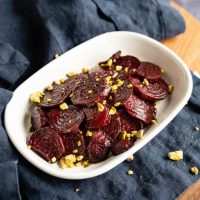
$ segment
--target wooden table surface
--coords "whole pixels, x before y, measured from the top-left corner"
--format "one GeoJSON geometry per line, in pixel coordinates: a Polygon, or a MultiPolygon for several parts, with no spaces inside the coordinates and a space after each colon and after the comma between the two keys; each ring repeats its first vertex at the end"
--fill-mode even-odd
{"type": "Polygon", "coordinates": [[[167,39],[161,42],[177,53],[186,63],[189,67],[191,70],[200,72],[200,22],[195,18],[187,11],[185,9],[174,3],[172,3],[173,7],[180,11],[186,22],[186,30],[184,33],[172,38],[167,39]]]}

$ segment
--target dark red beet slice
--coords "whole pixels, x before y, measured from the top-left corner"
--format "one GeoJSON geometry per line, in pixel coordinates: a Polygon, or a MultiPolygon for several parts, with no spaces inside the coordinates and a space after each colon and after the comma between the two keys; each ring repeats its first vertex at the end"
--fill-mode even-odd
{"type": "Polygon", "coordinates": [[[128,140],[121,140],[117,141],[114,145],[113,143],[112,149],[112,153],[115,155],[121,154],[122,153],[128,150],[133,144],[133,142],[128,140]]]}
{"type": "Polygon", "coordinates": [[[60,135],[62,138],[63,143],[65,148],[65,155],[74,154],[79,155],[83,155],[83,156],[85,155],[85,151],[86,147],[85,142],[83,137],[82,132],[78,131],[74,132],[66,133],[60,133],[60,135]],[[74,151],[78,150],[77,153],[75,152],[74,151]]]}
{"type": "Polygon", "coordinates": [[[118,114],[114,114],[116,115],[112,115],[110,120],[109,124],[105,126],[103,130],[107,135],[107,137],[108,135],[113,142],[118,136],[121,131],[121,123],[120,118],[118,114]]]}
{"type": "Polygon", "coordinates": [[[61,138],[56,130],[49,127],[45,127],[37,130],[32,134],[29,141],[28,140],[28,145],[31,145],[31,149],[32,149],[36,152],[42,157],[46,160],[49,161],[54,157],[57,159],[58,159],[64,154],[65,150],[63,143],[61,138]]]}
{"type": "Polygon", "coordinates": [[[123,85],[119,87],[118,88],[116,92],[111,94],[113,98],[113,103],[119,102],[122,103],[130,97],[133,91],[133,88],[128,88],[129,83],[130,85],[129,81],[125,80],[123,85]]]}
{"type": "Polygon", "coordinates": [[[49,122],[50,126],[61,132],[72,132],[70,131],[75,130],[79,129],[79,125],[80,125],[84,118],[84,116],[83,112],[74,106],[70,105],[68,109],[66,110],[52,109],[49,113],[49,122]]]}
{"type": "Polygon", "coordinates": [[[73,92],[79,84],[83,82],[84,80],[88,78],[88,74],[80,74],[75,76],[69,77],[69,78],[65,80],[65,84],[67,88],[70,88],[71,92],[73,92]]]}
{"type": "Polygon", "coordinates": [[[32,129],[35,130],[40,129],[38,128],[44,127],[47,123],[47,117],[45,112],[39,107],[34,107],[34,109],[32,111],[31,117],[31,121],[32,129]]]}
{"type": "Polygon", "coordinates": [[[99,78],[103,78],[109,76],[113,74],[113,71],[109,70],[107,69],[109,68],[105,68],[97,66],[95,67],[93,67],[90,71],[90,72],[89,76],[92,77],[99,78]]]}
{"type": "Polygon", "coordinates": [[[139,120],[130,116],[126,111],[122,110],[121,110],[117,113],[119,113],[121,124],[121,131],[127,131],[129,133],[132,131],[137,130],[137,131],[143,128],[143,124],[142,121],[139,120]]]}
{"type": "Polygon", "coordinates": [[[71,98],[72,103],[75,105],[84,105],[89,107],[93,106],[97,103],[100,102],[105,99],[108,94],[110,90],[110,86],[107,85],[103,80],[97,81],[96,81],[94,77],[93,77],[86,80],[79,86],[76,89],[73,94],[74,94],[71,98]],[[89,91],[92,91],[92,93],[89,93],[89,91]]]}
{"type": "Polygon", "coordinates": [[[137,72],[136,72],[138,76],[145,78],[150,81],[155,81],[161,78],[161,68],[158,66],[152,63],[148,62],[141,62],[140,66],[138,67],[137,72]]]}
{"type": "Polygon", "coordinates": [[[110,118],[109,113],[109,109],[105,106],[104,105],[104,110],[101,112],[98,111],[97,107],[89,108],[83,108],[83,113],[84,111],[86,119],[85,117],[86,122],[85,123],[85,127],[89,129],[96,129],[104,127],[109,121],[110,118]]]}
{"type": "Polygon", "coordinates": [[[147,124],[151,123],[152,120],[154,116],[155,110],[154,106],[148,102],[144,100],[143,100],[137,96],[133,94],[123,103],[126,109],[126,110],[131,116],[136,117],[136,118],[141,120],[145,123],[147,124]]]}
{"type": "Polygon", "coordinates": [[[148,86],[147,86],[143,84],[139,81],[139,79],[134,78],[132,81],[133,86],[135,91],[140,94],[143,98],[152,101],[156,101],[160,100],[165,99],[168,93],[168,87],[164,80],[161,79],[152,83],[150,81],[148,86]]]}
{"type": "Polygon", "coordinates": [[[120,65],[118,66],[123,66],[124,68],[127,67],[129,68],[129,73],[135,73],[136,69],[140,66],[140,62],[139,59],[133,56],[132,56],[126,55],[128,56],[122,56],[116,59],[115,66],[120,65]]]}
{"type": "Polygon", "coordinates": [[[89,161],[94,163],[99,162],[107,158],[109,152],[108,148],[110,147],[110,141],[104,132],[100,130],[96,130],[98,131],[94,131],[93,134],[92,138],[87,148],[87,150],[89,161]]]}
{"type": "Polygon", "coordinates": [[[53,86],[53,90],[49,91],[47,90],[46,89],[45,94],[41,100],[40,106],[41,105],[43,107],[51,107],[56,106],[62,103],[67,99],[71,92],[71,88],[70,90],[68,86],[67,88],[65,84],[59,84],[61,85],[54,84],[53,86]]]}
{"type": "Polygon", "coordinates": [[[99,65],[104,64],[106,64],[109,59],[112,59],[114,61],[118,58],[120,57],[121,53],[121,51],[118,51],[115,53],[107,60],[99,63],[99,65]]]}

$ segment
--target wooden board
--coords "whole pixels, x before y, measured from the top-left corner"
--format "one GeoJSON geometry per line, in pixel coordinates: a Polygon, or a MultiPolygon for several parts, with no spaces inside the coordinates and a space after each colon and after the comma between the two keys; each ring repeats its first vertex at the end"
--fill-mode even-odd
{"type": "Polygon", "coordinates": [[[184,33],[172,38],[167,39],[161,42],[164,44],[174,51],[186,62],[191,70],[200,72],[200,22],[195,18],[187,11],[183,8],[175,3],[171,3],[173,7],[180,11],[186,22],[186,30],[184,33]]]}

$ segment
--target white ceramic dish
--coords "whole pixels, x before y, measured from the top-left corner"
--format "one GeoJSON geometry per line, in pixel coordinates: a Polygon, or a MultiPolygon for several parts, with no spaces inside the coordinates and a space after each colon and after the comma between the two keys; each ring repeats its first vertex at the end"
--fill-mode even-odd
{"type": "Polygon", "coordinates": [[[133,154],[141,148],[159,133],[179,112],[187,102],[191,94],[192,88],[192,80],[190,72],[185,63],[172,51],[160,43],[146,36],[131,32],[109,32],[101,35],[89,40],[65,53],[57,59],[51,62],[34,74],[16,89],[11,100],[8,104],[5,111],[5,124],[7,132],[12,142],[19,152],[29,161],[34,165],[43,171],[54,176],[66,179],[83,179],[93,177],[102,174],[106,172],[125,160],[129,155],[133,154]],[[83,66],[93,66],[99,61],[105,60],[118,50],[121,50],[124,55],[128,54],[136,56],[141,60],[150,61],[161,66],[165,72],[164,79],[176,87],[175,88],[171,96],[159,103],[157,117],[159,121],[158,124],[149,128],[142,139],[137,141],[134,146],[127,151],[117,156],[113,156],[104,161],[97,164],[93,164],[86,168],[76,168],[62,169],[56,164],[50,164],[41,158],[31,150],[27,149],[26,144],[26,139],[29,134],[30,120],[30,110],[29,97],[30,93],[37,91],[41,91],[44,87],[52,83],[53,80],[57,80],[64,76],[68,71],[80,72],[83,66]]]}

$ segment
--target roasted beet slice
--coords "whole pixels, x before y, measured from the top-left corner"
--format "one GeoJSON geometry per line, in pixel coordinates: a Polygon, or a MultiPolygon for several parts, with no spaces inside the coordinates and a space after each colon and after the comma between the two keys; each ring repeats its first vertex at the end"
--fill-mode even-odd
{"type": "Polygon", "coordinates": [[[41,97],[41,101],[40,105],[43,107],[51,107],[56,106],[62,103],[67,99],[71,92],[71,89],[64,84],[59,84],[61,85],[55,84],[53,86],[53,90],[49,91],[47,90],[46,89],[45,94],[42,99],[41,97]]]}
{"type": "Polygon", "coordinates": [[[91,77],[81,83],[81,85],[77,87],[73,94],[74,94],[71,98],[72,103],[75,105],[84,105],[89,107],[93,106],[97,103],[103,101],[101,100],[105,99],[108,94],[110,90],[110,86],[107,85],[104,80],[96,81],[94,77],[91,77]]]}
{"type": "Polygon", "coordinates": [[[121,81],[124,81],[123,85],[119,87],[118,88],[116,91],[117,92],[112,92],[111,94],[113,101],[113,103],[119,102],[122,103],[130,97],[133,91],[133,88],[128,87],[129,83],[130,85],[129,81],[121,79],[123,80],[121,81]]]}
{"type": "Polygon", "coordinates": [[[99,162],[107,158],[109,152],[108,148],[110,147],[110,141],[109,139],[103,131],[99,130],[95,131],[94,130],[92,138],[87,148],[87,150],[89,161],[94,163],[99,162]]]}
{"type": "Polygon", "coordinates": [[[126,56],[122,56],[116,59],[115,66],[120,65],[118,66],[123,66],[124,68],[127,67],[129,68],[129,73],[135,73],[136,69],[140,66],[140,62],[139,59],[133,56],[128,55],[126,56]]]}
{"type": "Polygon", "coordinates": [[[164,80],[161,79],[153,83],[149,82],[149,85],[145,85],[140,82],[139,79],[135,78],[133,78],[132,81],[133,86],[135,91],[139,94],[145,99],[152,101],[156,101],[160,100],[165,99],[168,93],[168,87],[164,80]]]}
{"type": "Polygon", "coordinates": [[[98,111],[97,107],[87,108],[83,108],[83,112],[85,113],[85,127],[88,129],[96,129],[104,127],[107,123],[108,124],[110,118],[109,113],[109,109],[105,106],[104,105],[104,110],[101,112],[98,111]]]}
{"type": "Polygon", "coordinates": [[[128,140],[121,140],[117,141],[117,142],[113,144],[112,148],[112,152],[115,156],[116,155],[120,154],[128,150],[133,144],[133,142],[128,140]]]}
{"type": "Polygon", "coordinates": [[[62,140],[59,134],[56,130],[49,127],[45,127],[37,130],[32,134],[28,142],[28,145],[30,145],[32,149],[36,152],[42,157],[46,160],[49,161],[54,157],[57,159],[58,159],[64,154],[65,150],[62,140]]]}
{"type": "Polygon", "coordinates": [[[108,68],[101,67],[97,66],[93,67],[90,71],[90,72],[89,76],[91,77],[95,77],[95,79],[98,78],[103,78],[109,76],[113,74],[113,71],[108,69],[108,68]]]}
{"type": "Polygon", "coordinates": [[[155,81],[161,78],[161,68],[158,66],[152,63],[148,62],[141,62],[139,68],[138,66],[137,72],[136,72],[138,76],[145,78],[150,81],[155,81]]]}
{"type": "Polygon", "coordinates": [[[39,107],[34,107],[32,111],[31,117],[31,121],[32,129],[35,130],[40,129],[38,128],[44,127],[47,123],[47,117],[45,112],[39,107]]]}
{"type": "Polygon", "coordinates": [[[121,131],[121,123],[120,118],[118,114],[114,114],[116,115],[112,115],[109,123],[105,126],[103,130],[107,135],[107,137],[108,135],[113,142],[118,136],[121,131]]]}
{"type": "Polygon", "coordinates": [[[88,78],[88,74],[80,74],[75,76],[69,77],[69,78],[65,80],[65,83],[66,87],[70,88],[71,92],[73,92],[79,84],[83,82],[84,80],[88,78]]]}
{"type": "Polygon", "coordinates": [[[117,113],[119,113],[121,124],[121,131],[127,131],[129,133],[132,131],[137,130],[137,131],[143,128],[143,124],[142,121],[139,120],[130,116],[126,111],[122,110],[121,110],[117,113]]]}
{"type": "Polygon", "coordinates": [[[111,60],[116,61],[116,59],[120,57],[121,53],[121,51],[118,51],[115,53],[107,60],[99,63],[99,65],[104,64],[106,64],[109,59],[113,59],[111,60]]]}
{"type": "Polygon", "coordinates": [[[126,110],[131,116],[135,117],[140,120],[147,124],[150,124],[154,116],[155,110],[154,106],[148,102],[144,100],[133,94],[124,102],[124,105],[126,109],[126,110]]]}
{"type": "Polygon", "coordinates": [[[83,155],[83,156],[85,155],[85,151],[86,147],[85,142],[83,137],[82,132],[81,133],[78,129],[77,131],[68,133],[60,133],[60,135],[62,139],[65,149],[65,155],[74,154],[79,155],[83,155]]]}
{"type": "Polygon", "coordinates": [[[74,106],[72,105],[70,105],[68,109],[65,110],[53,109],[49,112],[49,122],[50,126],[61,132],[72,132],[70,131],[75,130],[79,129],[79,125],[80,125],[84,118],[84,116],[83,112],[74,106]]]}

